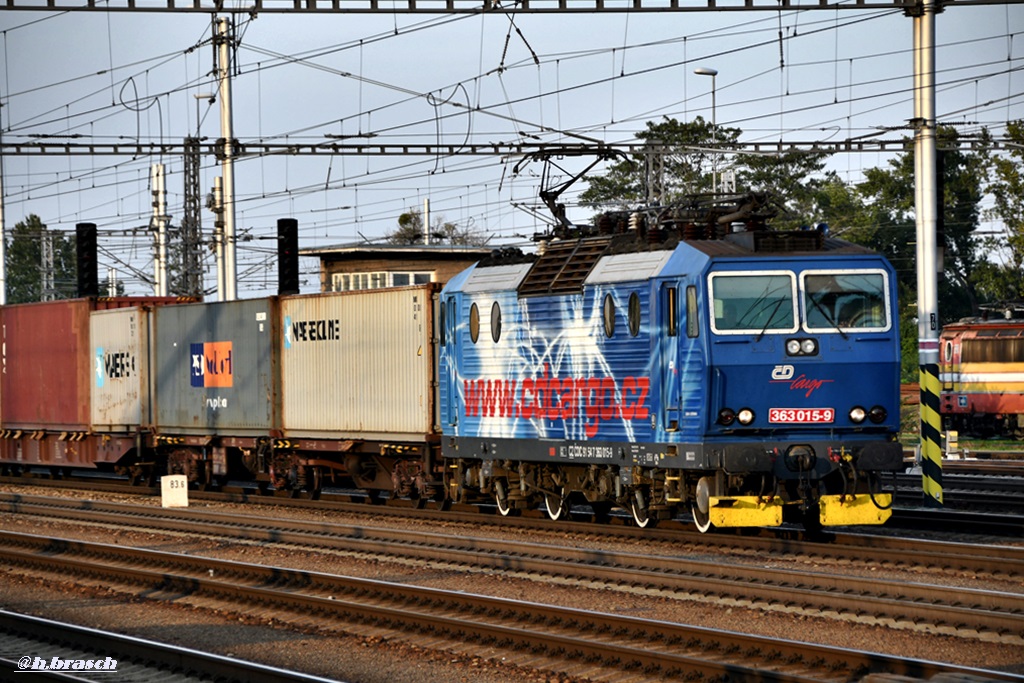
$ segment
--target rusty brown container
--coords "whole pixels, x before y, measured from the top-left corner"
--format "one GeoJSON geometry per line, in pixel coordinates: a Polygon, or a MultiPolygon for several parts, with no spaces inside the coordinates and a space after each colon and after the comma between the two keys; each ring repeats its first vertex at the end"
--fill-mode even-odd
{"type": "Polygon", "coordinates": [[[6,306],[0,312],[0,339],[3,343],[0,358],[0,391],[3,397],[0,422],[5,430],[62,430],[83,431],[88,428],[90,416],[90,391],[89,314],[96,302],[90,299],[71,300],[6,306]]]}
{"type": "Polygon", "coordinates": [[[176,303],[187,300],[170,297],[114,297],[110,298],[89,298],[0,306],[0,345],[0,425],[6,430],[87,431],[91,420],[91,380],[93,369],[93,354],[90,348],[90,315],[92,311],[143,305],[159,305],[176,303]]]}

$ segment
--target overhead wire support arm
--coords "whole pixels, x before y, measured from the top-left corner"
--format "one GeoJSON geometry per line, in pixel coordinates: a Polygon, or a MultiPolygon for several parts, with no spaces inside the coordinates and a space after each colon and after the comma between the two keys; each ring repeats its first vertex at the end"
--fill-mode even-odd
{"type": "MultiPolygon", "coordinates": [[[[510,14],[546,13],[551,14],[584,13],[744,11],[814,10],[861,9],[906,9],[917,5],[916,0],[860,0],[852,3],[845,0],[767,0],[637,0],[619,5],[610,5],[601,0],[522,0],[506,3],[476,0],[397,0],[385,4],[375,0],[257,0],[236,8],[224,7],[223,0],[110,0],[101,3],[94,0],[0,0],[0,10],[51,11],[85,11],[104,12],[133,11],[224,14],[285,13],[293,15],[300,13],[325,14],[476,14],[490,12],[510,14]]],[[[944,7],[1007,4],[1018,4],[1024,0],[943,0],[944,7]]]]}
{"type": "MultiPolygon", "coordinates": [[[[235,139],[231,157],[236,158],[282,155],[419,156],[508,156],[544,154],[593,154],[600,149],[627,154],[642,154],[647,148],[644,143],[632,143],[570,146],[535,143],[427,144],[380,143],[376,144],[350,144],[330,142],[292,143],[248,143],[235,139]]],[[[46,141],[16,142],[5,140],[0,145],[0,153],[6,156],[87,156],[98,155],[139,157],[182,154],[186,151],[184,143],[161,142],[157,143],[125,142],[102,143],[88,142],[50,142],[46,141]]],[[[847,140],[827,143],[802,141],[729,142],[729,150],[766,154],[796,151],[831,153],[892,152],[905,152],[913,149],[913,139],[847,140]]],[[[200,154],[221,158],[225,156],[224,140],[197,143],[200,154]]],[[[962,137],[955,140],[956,150],[975,149],[987,143],[980,137],[962,137]]],[[[1014,144],[1007,139],[988,140],[989,149],[997,150],[1015,148],[1014,144]]]]}

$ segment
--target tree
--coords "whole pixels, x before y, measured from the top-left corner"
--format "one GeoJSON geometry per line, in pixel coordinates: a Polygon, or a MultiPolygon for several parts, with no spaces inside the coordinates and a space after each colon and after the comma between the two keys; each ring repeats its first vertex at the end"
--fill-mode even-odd
{"type": "MultiPolygon", "coordinates": [[[[483,246],[489,241],[488,237],[477,231],[473,230],[471,226],[460,227],[456,223],[445,221],[443,215],[436,215],[433,220],[433,226],[430,231],[430,243],[440,243],[459,246],[483,246]]],[[[398,217],[398,228],[394,231],[385,235],[385,239],[388,243],[402,245],[411,245],[423,242],[423,216],[419,209],[410,209],[398,217]]]]}
{"type": "MultiPolygon", "coordinates": [[[[648,143],[651,155],[658,154],[661,162],[661,203],[667,204],[683,196],[711,192],[713,185],[712,173],[715,148],[726,149],[735,144],[742,130],[713,125],[699,116],[690,122],[682,122],[668,117],[656,123],[648,121],[644,130],[637,133],[637,138],[648,143]]],[[[635,153],[632,158],[612,164],[605,175],[588,177],[589,186],[580,196],[579,203],[597,210],[612,208],[627,208],[648,202],[647,160],[645,153],[635,153]]]]}
{"type": "Polygon", "coordinates": [[[5,264],[6,270],[7,302],[12,304],[54,299],[74,298],[77,294],[75,239],[60,232],[50,232],[37,215],[31,214],[25,220],[15,225],[7,242],[5,264]],[[43,245],[45,240],[52,246],[53,288],[44,291],[43,245]]]}
{"type": "MultiPolygon", "coordinates": [[[[941,324],[979,313],[979,304],[985,300],[984,284],[989,269],[982,250],[982,242],[975,233],[980,224],[982,199],[989,161],[989,149],[984,145],[970,152],[957,149],[958,133],[950,127],[940,127],[937,132],[937,144],[946,151],[941,152],[942,162],[937,174],[940,191],[939,203],[942,231],[939,236],[943,254],[938,289],[941,324]]],[[[867,180],[858,186],[858,190],[869,204],[876,209],[877,231],[866,240],[855,240],[885,253],[897,268],[902,285],[916,299],[917,285],[916,239],[914,154],[911,150],[890,161],[888,170],[877,168],[866,171],[867,180]]]]}
{"type": "Polygon", "coordinates": [[[993,159],[992,178],[987,188],[994,198],[994,206],[986,213],[986,217],[1001,221],[1005,227],[1005,234],[999,238],[987,237],[985,243],[990,253],[1002,255],[1002,264],[993,264],[987,275],[986,288],[993,300],[1024,300],[1024,174],[1021,169],[1024,164],[1024,119],[1007,123],[1007,135],[1012,143],[1008,155],[993,159]]]}

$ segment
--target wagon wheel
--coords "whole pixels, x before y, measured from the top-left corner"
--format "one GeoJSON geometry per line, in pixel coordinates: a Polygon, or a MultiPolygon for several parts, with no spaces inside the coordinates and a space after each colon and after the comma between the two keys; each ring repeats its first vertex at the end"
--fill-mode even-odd
{"type": "Polygon", "coordinates": [[[307,484],[310,500],[319,500],[322,491],[323,479],[323,470],[317,466],[310,466],[307,478],[307,484]]]}
{"type": "Polygon", "coordinates": [[[151,464],[141,464],[137,463],[129,466],[129,485],[134,486],[154,487],[156,483],[156,468],[151,464]]]}

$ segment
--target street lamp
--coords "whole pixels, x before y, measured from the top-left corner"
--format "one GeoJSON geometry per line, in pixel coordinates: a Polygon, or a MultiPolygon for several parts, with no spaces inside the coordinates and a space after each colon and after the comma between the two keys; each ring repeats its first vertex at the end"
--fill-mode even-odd
{"type": "MultiPolygon", "coordinates": [[[[714,69],[706,67],[699,67],[694,70],[695,75],[710,76],[712,79],[712,87],[711,91],[712,103],[712,121],[714,142],[717,142],[716,107],[716,78],[718,71],[714,69]]],[[[713,180],[713,194],[717,194],[717,150],[714,150],[712,162],[713,180]]]]}

